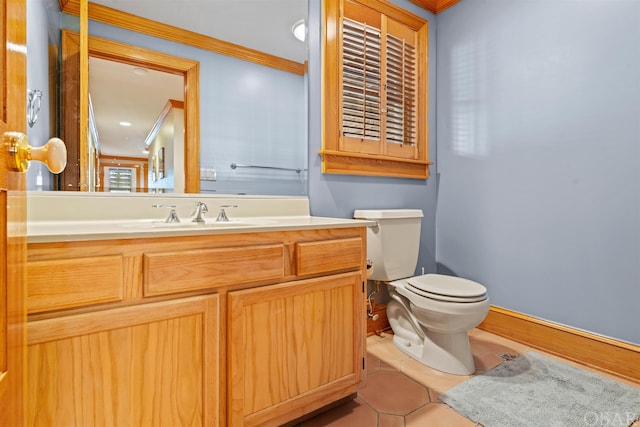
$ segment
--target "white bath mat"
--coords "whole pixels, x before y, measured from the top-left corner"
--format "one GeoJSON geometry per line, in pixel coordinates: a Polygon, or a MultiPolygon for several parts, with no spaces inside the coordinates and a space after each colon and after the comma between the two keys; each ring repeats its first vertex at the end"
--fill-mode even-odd
{"type": "Polygon", "coordinates": [[[536,427],[629,426],[640,417],[640,387],[631,386],[534,352],[527,352],[519,357],[509,360],[495,368],[462,383],[440,396],[439,399],[461,414],[485,427],[536,427]]]}

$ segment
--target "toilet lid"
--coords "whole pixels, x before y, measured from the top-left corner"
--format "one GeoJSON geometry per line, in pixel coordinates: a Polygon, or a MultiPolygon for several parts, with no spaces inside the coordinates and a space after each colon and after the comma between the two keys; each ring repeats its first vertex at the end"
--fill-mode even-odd
{"type": "Polygon", "coordinates": [[[466,279],[450,276],[435,274],[427,274],[410,278],[407,280],[407,284],[411,291],[422,296],[443,301],[460,302],[476,302],[486,299],[486,288],[482,285],[476,282],[466,279]]]}

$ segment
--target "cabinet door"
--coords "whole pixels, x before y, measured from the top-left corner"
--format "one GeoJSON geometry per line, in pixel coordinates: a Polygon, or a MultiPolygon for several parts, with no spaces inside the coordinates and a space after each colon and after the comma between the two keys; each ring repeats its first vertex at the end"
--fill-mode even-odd
{"type": "Polygon", "coordinates": [[[218,426],[219,382],[218,359],[219,311],[217,294],[68,316],[32,322],[28,326],[28,382],[28,426],[218,426]]]}
{"type": "Polygon", "coordinates": [[[280,425],[355,392],[355,385],[359,382],[363,361],[364,313],[362,277],[360,271],[229,293],[228,354],[228,409],[230,426],[280,425]]]}

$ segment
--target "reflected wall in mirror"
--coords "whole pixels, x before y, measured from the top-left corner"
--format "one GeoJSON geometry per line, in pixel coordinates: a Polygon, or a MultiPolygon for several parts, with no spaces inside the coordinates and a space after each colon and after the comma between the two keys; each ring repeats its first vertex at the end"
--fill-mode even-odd
{"type": "MultiPolygon", "coordinates": [[[[231,5],[219,0],[186,2],[179,7],[172,6],[176,27],[188,21],[190,31],[172,27],[171,32],[161,25],[171,23],[151,1],[128,1],[100,0],[101,5],[89,3],[89,32],[91,36],[187,59],[199,63],[201,77],[195,84],[199,101],[197,158],[191,162],[185,152],[186,192],[194,192],[188,185],[189,175],[195,176],[197,191],[237,194],[306,195],[307,125],[305,67],[306,45],[294,39],[291,30],[294,22],[306,17],[307,4],[306,0],[266,1],[233,0],[231,5]],[[209,8],[216,6],[215,19],[226,16],[225,22],[242,29],[242,22],[251,22],[251,16],[262,22],[278,23],[284,30],[280,33],[292,40],[303,54],[289,58],[283,53],[269,53],[266,46],[251,45],[249,41],[242,41],[248,48],[216,39],[211,35],[192,31],[198,27],[215,26],[209,8]],[[226,13],[239,8],[243,14],[233,21],[226,13]],[[269,168],[231,168],[231,164],[275,167],[269,168]],[[119,13],[115,8],[127,9],[132,15],[119,13]],[[189,13],[188,6],[195,6],[198,13],[189,13]],[[149,15],[142,9],[150,9],[156,15],[149,15]],[[187,40],[190,44],[178,43],[177,39],[187,40]],[[142,14],[155,21],[143,20],[142,14]],[[134,3],[138,10],[128,10],[134,3]],[[297,18],[290,17],[294,10],[297,18]],[[139,29],[145,27],[145,35],[139,29]]],[[[74,10],[77,0],[68,0],[66,13],[60,12],[56,0],[35,0],[28,2],[28,36],[35,32],[39,44],[51,46],[60,46],[48,40],[62,29],[78,30],[79,25],[74,10]],[[49,30],[38,24],[33,28],[29,9],[37,9],[36,16],[44,16],[49,30]]],[[[29,190],[53,189],[55,184],[46,171],[30,170],[29,190]]],[[[32,57],[33,46],[29,44],[28,69],[44,69],[49,61],[49,54],[32,57]]],[[[107,131],[101,131],[99,111],[96,115],[98,150],[108,150],[107,131]]],[[[269,39],[269,31],[252,23],[251,31],[243,32],[257,36],[261,43],[269,39]]],[[[175,168],[175,158],[165,149],[165,177],[175,168]]],[[[45,131],[39,122],[40,132],[48,137],[57,122],[55,108],[51,108],[43,114],[52,114],[52,125],[45,131]]],[[[87,186],[104,188],[105,177],[98,174],[87,186]]],[[[35,86],[42,86],[56,70],[33,79],[35,86]]],[[[147,191],[154,191],[149,178],[145,185],[136,185],[147,191]]],[[[187,134],[191,122],[187,116],[185,123],[187,134]]],[[[56,90],[49,90],[50,96],[60,96],[56,90]]],[[[79,164],[78,159],[70,159],[69,164],[79,164]]],[[[174,185],[176,193],[180,191],[179,185],[174,185]]],[[[50,99],[43,97],[43,106],[50,99]]]]}

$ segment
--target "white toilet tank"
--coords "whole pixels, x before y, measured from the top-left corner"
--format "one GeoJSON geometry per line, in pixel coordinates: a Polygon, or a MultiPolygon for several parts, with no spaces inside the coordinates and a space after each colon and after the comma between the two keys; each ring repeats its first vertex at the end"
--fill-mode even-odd
{"type": "Polygon", "coordinates": [[[419,250],[421,221],[423,214],[422,210],[406,209],[391,209],[387,210],[355,210],[354,218],[359,219],[376,220],[377,226],[367,227],[367,258],[373,262],[373,271],[370,280],[389,281],[410,277],[414,275],[417,263],[419,250]]]}

